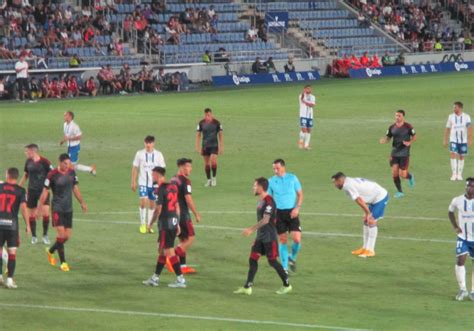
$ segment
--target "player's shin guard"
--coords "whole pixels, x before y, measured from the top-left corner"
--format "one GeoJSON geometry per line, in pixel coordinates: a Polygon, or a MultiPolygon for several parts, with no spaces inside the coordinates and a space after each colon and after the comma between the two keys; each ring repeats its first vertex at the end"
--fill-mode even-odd
{"type": "Polygon", "coordinates": [[[288,248],[287,243],[279,243],[279,253],[280,259],[282,266],[285,270],[288,270],[288,248]]]}
{"type": "Polygon", "coordinates": [[[464,160],[458,160],[458,165],[457,174],[458,176],[462,176],[464,167],[464,160]]]}
{"type": "Polygon", "coordinates": [[[258,255],[256,256],[253,254],[252,253],[249,259],[249,269],[246,284],[245,282],[244,288],[247,288],[252,287],[255,276],[258,270],[258,255]]]}
{"type": "Polygon", "coordinates": [[[208,180],[211,179],[211,169],[209,165],[207,165],[206,164],[205,169],[206,176],[208,180]]]}
{"type": "Polygon", "coordinates": [[[8,278],[13,278],[14,272],[15,272],[16,262],[16,254],[8,254],[8,261],[7,265],[8,269],[8,278]]]}
{"type": "Polygon", "coordinates": [[[368,245],[369,230],[369,226],[364,224],[363,227],[363,247],[364,249],[368,249],[367,243],[368,245]]]}
{"type": "Polygon", "coordinates": [[[29,220],[30,225],[31,233],[33,237],[36,237],[36,218],[32,217],[30,217],[29,220]]]}
{"type": "Polygon", "coordinates": [[[299,241],[298,243],[294,242],[292,245],[291,252],[291,259],[294,261],[296,261],[298,254],[301,249],[301,244],[299,241]]]}
{"type": "Polygon", "coordinates": [[[182,274],[181,268],[178,256],[174,255],[169,258],[170,260],[171,265],[172,263],[173,269],[174,271],[177,276],[181,276],[182,274]]]}
{"type": "Polygon", "coordinates": [[[457,166],[457,159],[455,158],[451,158],[450,161],[451,164],[452,174],[456,174],[458,173],[457,166]]]}
{"type": "Polygon", "coordinates": [[[465,266],[461,266],[455,265],[455,271],[456,277],[459,287],[460,291],[461,290],[467,291],[466,284],[466,275],[465,266]]]}
{"type": "Polygon", "coordinates": [[[289,279],[287,271],[286,273],[285,271],[280,263],[276,260],[268,260],[269,264],[276,270],[279,276],[282,281],[284,286],[289,286],[289,279]]]}
{"type": "Polygon", "coordinates": [[[66,240],[63,238],[57,238],[57,248],[59,257],[61,264],[66,262],[65,257],[65,248],[64,244],[66,240]]]}
{"type": "Polygon", "coordinates": [[[166,263],[166,257],[163,255],[159,255],[157,262],[156,268],[155,269],[155,273],[157,276],[161,275],[161,273],[166,263]]]}
{"type": "Polygon", "coordinates": [[[146,208],[143,208],[139,207],[140,219],[140,224],[142,225],[146,225],[146,208]]]}
{"type": "Polygon", "coordinates": [[[147,220],[147,224],[148,226],[151,222],[155,211],[154,207],[153,209],[149,208],[151,209],[148,209],[147,220]]]}
{"type": "Polygon", "coordinates": [[[181,266],[186,266],[186,253],[182,248],[178,246],[175,250],[177,256],[179,257],[181,266]]]}
{"type": "Polygon", "coordinates": [[[49,223],[49,216],[43,216],[43,234],[45,237],[48,233],[49,223]]]}
{"type": "Polygon", "coordinates": [[[375,246],[378,233],[378,226],[368,227],[368,231],[367,250],[368,250],[372,252],[375,252],[375,246]]]}
{"type": "Polygon", "coordinates": [[[393,176],[393,180],[396,187],[399,192],[403,192],[402,190],[400,177],[398,176],[394,177],[393,176]]]}
{"type": "Polygon", "coordinates": [[[212,177],[215,178],[217,173],[217,164],[213,164],[211,168],[212,170],[212,177]]]}
{"type": "Polygon", "coordinates": [[[305,148],[309,147],[310,142],[311,138],[311,133],[305,133],[304,146],[305,148]]]}

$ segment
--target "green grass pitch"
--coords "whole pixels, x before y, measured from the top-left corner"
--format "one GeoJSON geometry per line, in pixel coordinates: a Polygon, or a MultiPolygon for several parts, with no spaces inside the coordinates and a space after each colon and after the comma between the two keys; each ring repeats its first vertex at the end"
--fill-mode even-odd
{"type": "MultiPolygon", "coordinates": [[[[474,74],[464,73],[374,80],[328,80],[314,83],[313,88],[318,100],[312,150],[308,152],[298,151],[298,95],[303,85],[288,85],[176,94],[116,97],[40,102],[36,104],[1,103],[0,108],[0,172],[11,166],[24,167],[23,145],[33,142],[38,143],[44,155],[53,161],[65,149],[57,144],[62,136],[62,116],[65,110],[73,109],[83,132],[81,164],[97,163],[97,178],[79,172],[80,187],[91,212],[83,215],[75,202],[74,234],[65,249],[72,271],[64,274],[48,265],[42,244],[33,247],[24,235],[18,255],[16,277],[19,288],[14,291],[0,290],[0,330],[71,330],[109,329],[132,330],[286,330],[291,329],[474,330],[474,301],[456,302],[452,299],[458,290],[454,274],[455,235],[447,218],[447,208],[452,198],[463,193],[463,182],[449,182],[450,168],[447,151],[442,145],[444,126],[455,100],[464,101],[466,112],[474,115],[474,74]],[[146,288],[140,282],[152,274],[156,259],[156,235],[141,235],[138,231],[138,197],[130,188],[131,161],[148,133],[157,136],[157,148],[164,153],[170,174],[175,172],[175,160],[185,155],[194,159],[193,181],[195,202],[202,215],[195,243],[188,256],[189,263],[195,265],[199,273],[187,277],[188,289],[146,288]],[[305,198],[302,209],[303,245],[298,261],[300,270],[290,278],[295,291],[283,298],[273,293],[281,285],[277,276],[262,258],[252,297],[231,294],[246,278],[249,249],[253,238],[242,237],[239,230],[255,222],[256,198],[251,195],[253,178],[272,175],[271,163],[277,156],[287,160],[288,171],[296,173],[302,182],[305,198]],[[407,120],[416,128],[418,139],[412,149],[411,169],[417,180],[415,190],[409,190],[405,181],[406,198],[399,200],[391,199],[379,232],[376,258],[365,260],[351,256],[350,251],[360,245],[362,230],[360,209],[331,185],[330,176],[338,171],[375,180],[394,193],[388,164],[389,146],[377,143],[394,119],[394,111],[401,108],[407,110],[407,120]],[[195,129],[205,107],[211,107],[225,129],[225,153],[219,158],[218,187],[205,189],[201,157],[194,151],[195,129]]],[[[466,160],[465,175],[474,175],[474,161],[470,155],[466,160]]],[[[163,285],[175,277],[164,271],[163,285]]]]}

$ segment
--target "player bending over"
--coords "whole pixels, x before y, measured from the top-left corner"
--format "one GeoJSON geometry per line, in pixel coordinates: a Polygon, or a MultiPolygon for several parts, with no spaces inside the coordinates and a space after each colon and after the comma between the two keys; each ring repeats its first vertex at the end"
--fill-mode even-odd
{"type": "Polygon", "coordinates": [[[26,203],[26,197],[25,190],[20,186],[16,184],[19,176],[19,172],[17,168],[9,168],[6,173],[6,182],[0,184],[0,256],[3,256],[3,248],[6,243],[8,253],[7,272],[7,279],[5,284],[3,278],[3,258],[0,258],[0,286],[3,285],[7,288],[16,290],[17,286],[13,279],[16,265],[16,254],[20,239],[19,234],[19,229],[18,214],[20,209],[27,227],[27,233],[30,234],[30,228],[26,203]]]}
{"type": "Polygon", "coordinates": [[[253,244],[249,260],[249,269],[247,279],[244,286],[233,292],[236,294],[244,294],[251,295],[254,279],[258,269],[258,261],[261,255],[266,255],[269,264],[275,269],[284,285],[275,293],[280,294],[287,294],[292,290],[292,286],[290,285],[287,273],[277,259],[278,255],[277,234],[275,223],[276,219],[276,205],[274,200],[267,192],[269,184],[268,180],[263,177],[256,179],[253,188],[254,194],[259,197],[259,202],[257,208],[257,224],[243,230],[243,235],[248,236],[257,231],[256,239],[253,244]]]}
{"type": "Polygon", "coordinates": [[[312,93],[310,85],[305,85],[303,92],[299,95],[300,115],[300,129],[299,144],[299,148],[309,150],[310,148],[311,131],[313,126],[313,108],[316,104],[316,98],[312,93]]]}
{"type": "Polygon", "coordinates": [[[454,198],[449,206],[449,219],[457,235],[456,252],[457,259],[455,269],[456,278],[459,286],[459,292],[455,298],[458,301],[463,301],[468,295],[473,302],[474,300],[474,178],[471,177],[467,179],[465,194],[454,198]],[[472,284],[470,296],[467,290],[465,263],[468,255],[468,253],[472,261],[472,284]],[[456,209],[458,214],[457,221],[455,214],[456,209]]]}
{"type": "Polygon", "coordinates": [[[158,252],[159,254],[156,266],[155,272],[148,280],[141,282],[145,285],[152,286],[159,286],[159,281],[161,273],[166,263],[167,257],[170,261],[177,277],[176,282],[168,284],[168,287],[175,288],[186,288],[186,282],[181,270],[179,259],[175,252],[174,245],[176,236],[180,234],[179,218],[180,212],[178,197],[178,189],[175,184],[166,182],[165,173],[165,168],[159,167],[155,167],[152,171],[153,179],[158,185],[158,191],[155,211],[151,222],[148,226],[149,230],[152,227],[154,222],[158,219],[158,227],[159,231],[158,244],[158,252]]]}
{"type": "Polygon", "coordinates": [[[180,242],[176,249],[176,253],[180,259],[181,269],[184,274],[196,272],[196,269],[186,266],[186,254],[193,243],[195,236],[194,229],[189,210],[191,210],[197,222],[199,223],[201,218],[195,206],[192,196],[192,189],[191,182],[189,178],[192,170],[192,159],[182,158],[177,160],[178,174],[170,180],[174,184],[178,187],[178,198],[180,209],[180,216],[179,221],[180,229],[179,240],[180,242]]]}
{"type": "Polygon", "coordinates": [[[364,212],[363,225],[363,246],[351,252],[354,255],[365,258],[375,256],[375,246],[378,233],[378,221],[384,217],[385,209],[389,199],[387,190],[382,187],[378,184],[372,181],[362,178],[356,178],[346,177],[341,171],[332,176],[332,180],[337,189],[345,191],[347,196],[357,203],[361,207],[364,212]]]}
{"type": "Polygon", "coordinates": [[[71,162],[70,158],[68,154],[61,154],[59,157],[59,166],[55,169],[50,171],[44,183],[44,187],[40,199],[39,206],[42,208],[48,197],[50,188],[52,192],[52,221],[53,225],[56,229],[57,235],[56,242],[50,248],[46,250],[49,263],[55,267],[57,262],[53,254],[57,249],[60,261],[60,270],[67,272],[71,269],[65,259],[65,243],[72,237],[73,218],[72,197],[73,193],[80,205],[83,212],[87,213],[87,206],[84,201],[80,192],[76,175],[71,162]]]}

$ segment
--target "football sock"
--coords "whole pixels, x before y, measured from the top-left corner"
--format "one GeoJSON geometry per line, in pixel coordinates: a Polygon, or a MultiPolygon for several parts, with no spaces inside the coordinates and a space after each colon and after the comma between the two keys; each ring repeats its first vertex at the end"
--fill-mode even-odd
{"type": "Polygon", "coordinates": [[[458,166],[457,173],[458,175],[462,175],[464,167],[464,160],[458,160],[458,166]]]}
{"type": "Polygon", "coordinates": [[[294,261],[296,261],[298,254],[301,248],[301,243],[294,243],[292,244],[291,253],[291,259],[294,261]]]}
{"type": "Polygon", "coordinates": [[[375,250],[375,246],[378,233],[378,227],[376,226],[372,227],[368,227],[368,231],[367,250],[374,252],[375,250]]]}
{"type": "Polygon", "coordinates": [[[252,258],[249,258],[249,269],[246,284],[245,282],[244,288],[247,288],[252,287],[255,276],[258,270],[258,264],[256,260],[252,258]]]}
{"type": "Polygon", "coordinates": [[[163,255],[159,255],[157,262],[156,268],[155,271],[155,275],[160,276],[161,273],[166,263],[166,257],[163,255]]]}
{"type": "Polygon", "coordinates": [[[177,256],[179,257],[181,266],[185,266],[186,264],[186,253],[182,248],[178,246],[175,250],[177,256]]]}
{"type": "Polygon", "coordinates": [[[286,273],[282,266],[277,260],[272,260],[271,262],[269,259],[269,264],[276,270],[279,276],[282,281],[284,286],[287,287],[289,286],[289,278],[287,272],[286,273]]]}
{"type": "Polygon", "coordinates": [[[211,173],[210,166],[206,165],[205,168],[205,170],[206,176],[208,180],[211,179],[211,173]]]}
{"type": "Polygon", "coordinates": [[[454,174],[458,173],[457,172],[457,159],[453,158],[451,158],[450,160],[452,172],[454,174]]]}
{"type": "Polygon", "coordinates": [[[176,275],[178,276],[182,275],[182,273],[180,263],[178,256],[174,255],[169,258],[171,263],[173,267],[173,269],[176,275]]]}
{"type": "Polygon", "coordinates": [[[462,266],[455,265],[455,271],[456,277],[459,287],[460,291],[461,290],[467,291],[466,284],[466,275],[465,268],[466,267],[462,266]]]}
{"type": "Polygon", "coordinates": [[[212,168],[212,177],[214,177],[215,179],[217,172],[217,165],[213,165],[212,168]]]}
{"type": "Polygon", "coordinates": [[[395,177],[393,177],[393,180],[396,187],[399,192],[402,192],[401,181],[399,176],[395,177]]]}
{"type": "Polygon", "coordinates": [[[36,219],[32,217],[30,217],[29,221],[30,223],[31,233],[33,237],[36,237],[36,219]]]}
{"type": "Polygon", "coordinates": [[[57,247],[59,258],[61,263],[65,263],[66,262],[65,257],[65,246],[64,248],[65,239],[61,238],[58,238],[57,241],[57,247]]]}
{"type": "Polygon", "coordinates": [[[299,141],[302,145],[303,144],[305,137],[305,133],[301,131],[300,130],[299,137],[299,141]]]}
{"type": "Polygon", "coordinates": [[[83,165],[81,164],[76,164],[75,167],[76,170],[86,172],[90,172],[92,171],[92,167],[83,165]]]}
{"type": "Polygon", "coordinates": [[[45,237],[48,233],[49,223],[49,216],[43,216],[43,234],[45,237]]]}
{"type": "Polygon", "coordinates": [[[309,145],[311,138],[311,134],[309,133],[305,133],[304,145],[305,147],[309,147],[309,145]]]}
{"type": "Polygon", "coordinates": [[[147,223],[148,225],[150,224],[153,217],[154,211],[155,211],[154,207],[153,209],[149,208],[151,209],[148,209],[147,219],[147,223]]]}
{"type": "Polygon", "coordinates": [[[409,180],[413,177],[412,176],[411,173],[408,173],[406,179],[409,180]]]}
{"type": "Polygon", "coordinates": [[[140,206],[139,210],[140,214],[140,223],[141,225],[145,225],[146,223],[146,208],[141,208],[140,206]]]}
{"type": "Polygon", "coordinates": [[[368,245],[369,230],[369,226],[368,226],[364,224],[363,229],[363,247],[364,249],[368,249],[367,243],[368,245]]]}
{"type": "Polygon", "coordinates": [[[288,270],[288,247],[286,243],[285,244],[279,243],[279,252],[280,260],[282,265],[285,270],[288,270]]]}
{"type": "Polygon", "coordinates": [[[8,254],[8,261],[7,265],[8,269],[8,278],[12,278],[13,277],[16,265],[16,254],[8,254]]]}

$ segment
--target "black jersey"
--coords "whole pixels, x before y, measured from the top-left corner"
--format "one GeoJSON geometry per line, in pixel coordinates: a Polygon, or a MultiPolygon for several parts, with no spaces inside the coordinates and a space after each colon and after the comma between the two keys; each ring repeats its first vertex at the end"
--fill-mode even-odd
{"type": "Polygon", "coordinates": [[[16,184],[0,183],[0,230],[9,230],[14,231],[18,230],[18,213],[19,213],[21,204],[26,202],[26,194],[25,189],[16,184]]]}
{"type": "Polygon", "coordinates": [[[178,199],[180,210],[180,221],[187,221],[191,219],[190,216],[189,207],[186,201],[186,196],[191,194],[192,191],[191,182],[187,177],[178,174],[171,179],[171,183],[176,185],[178,189],[178,199]]]}
{"type": "Polygon", "coordinates": [[[35,161],[31,159],[27,159],[24,167],[24,171],[28,179],[28,190],[36,191],[41,192],[44,186],[45,179],[46,179],[48,174],[53,168],[50,161],[43,157],[40,157],[39,161],[35,161]]]}
{"type": "Polygon", "coordinates": [[[202,133],[202,148],[218,147],[218,136],[219,132],[223,130],[222,126],[218,120],[214,119],[212,121],[208,122],[204,120],[200,121],[197,127],[197,131],[202,133]]]}
{"type": "Polygon", "coordinates": [[[161,212],[159,216],[159,222],[158,222],[160,230],[168,230],[175,229],[177,226],[179,221],[177,212],[178,198],[178,189],[176,185],[171,183],[162,183],[158,188],[156,205],[161,207],[161,212]]]}
{"type": "Polygon", "coordinates": [[[53,195],[52,204],[52,208],[54,212],[72,212],[72,200],[73,190],[74,186],[78,184],[77,177],[75,171],[71,169],[64,173],[61,172],[57,169],[53,169],[55,170],[50,171],[44,184],[44,188],[51,188],[53,195]]]}
{"type": "Polygon", "coordinates": [[[413,136],[415,136],[415,130],[410,124],[405,122],[402,126],[398,127],[395,123],[388,128],[386,136],[389,138],[392,138],[392,149],[391,156],[396,157],[408,157],[410,153],[410,146],[405,146],[402,142],[410,141],[413,136]]]}
{"type": "Polygon", "coordinates": [[[259,201],[257,208],[257,222],[263,219],[265,215],[269,215],[270,219],[269,223],[257,230],[257,235],[256,239],[263,242],[269,242],[277,240],[277,233],[275,224],[276,218],[276,206],[275,202],[271,196],[267,195],[264,199],[259,201]]]}

